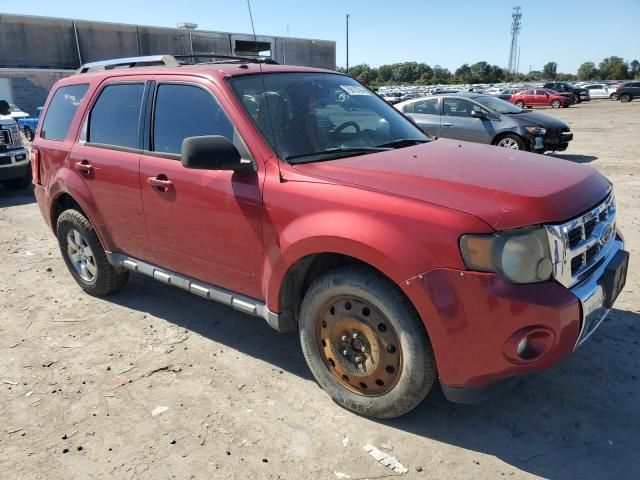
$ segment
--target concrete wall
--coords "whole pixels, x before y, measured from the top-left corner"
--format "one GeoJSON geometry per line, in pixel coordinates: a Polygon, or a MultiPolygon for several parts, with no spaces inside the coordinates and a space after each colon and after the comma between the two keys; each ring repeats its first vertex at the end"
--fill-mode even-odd
{"type": "MultiPolygon", "coordinates": [[[[235,54],[235,40],[253,41],[253,35],[195,30],[191,32],[182,29],[153,27],[16,15],[0,15],[0,68],[39,68],[76,69],[83,63],[107,59],[142,55],[165,54],[190,54],[193,44],[193,51],[202,53],[235,54]]],[[[259,35],[257,40],[271,44],[271,57],[281,63],[335,69],[335,42],[329,41],[259,35]]]]}
{"type": "Polygon", "coordinates": [[[50,70],[28,69],[0,69],[0,78],[9,80],[13,98],[13,103],[32,116],[35,115],[37,107],[43,106],[47,98],[49,92],[54,83],[60,79],[73,74],[75,70],[50,70]]]}

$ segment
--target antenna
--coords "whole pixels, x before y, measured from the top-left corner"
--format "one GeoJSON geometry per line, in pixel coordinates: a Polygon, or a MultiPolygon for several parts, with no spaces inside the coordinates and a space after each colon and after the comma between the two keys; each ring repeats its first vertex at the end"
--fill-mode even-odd
{"type": "Polygon", "coordinates": [[[511,73],[517,73],[519,60],[519,55],[518,36],[520,32],[521,26],[522,10],[520,6],[514,6],[512,14],[511,37],[511,45],[508,66],[508,71],[511,73]]]}
{"type": "MultiPolygon", "coordinates": [[[[277,140],[273,124],[273,118],[270,111],[269,99],[268,99],[265,81],[264,78],[264,74],[261,63],[259,63],[260,74],[263,87],[264,100],[264,104],[266,105],[273,142],[278,152],[277,140]]],[[[258,53],[258,43],[253,20],[251,7],[250,0],[246,0],[249,12],[252,30],[253,34],[256,53],[258,53]]],[[[278,158],[276,158],[276,166],[277,164],[279,178],[282,183],[283,179],[280,169],[280,162],[278,158]]]]}

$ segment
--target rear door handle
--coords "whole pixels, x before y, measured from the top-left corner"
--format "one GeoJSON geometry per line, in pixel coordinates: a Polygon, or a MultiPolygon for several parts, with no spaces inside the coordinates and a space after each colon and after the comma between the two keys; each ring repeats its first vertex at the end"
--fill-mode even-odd
{"type": "Polygon", "coordinates": [[[87,159],[74,163],[75,168],[79,171],[84,175],[88,175],[92,173],[93,169],[92,165],[91,165],[87,159]]]}
{"type": "Polygon", "coordinates": [[[442,126],[445,127],[453,127],[453,124],[451,123],[442,123],[442,126]]]}
{"type": "Polygon", "coordinates": [[[147,177],[147,183],[156,189],[162,192],[167,192],[174,184],[164,175],[162,174],[155,177],[147,177]]]}

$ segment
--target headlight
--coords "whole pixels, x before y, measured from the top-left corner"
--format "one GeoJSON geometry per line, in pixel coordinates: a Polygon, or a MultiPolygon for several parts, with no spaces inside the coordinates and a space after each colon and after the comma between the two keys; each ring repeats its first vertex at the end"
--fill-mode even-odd
{"type": "Polygon", "coordinates": [[[530,127],[525,127],[527,131],[531,134],[536,135],[544,135],[548,132],[547,131],[546,129],[541,127],[532,126],[530,127]]]}
{"type": "Polygon", "coordinates": [[[540,282],[550,279],[552,274],[552,264],[546,230],[542,228],[519,230],[501,232],[491,235],[463,235],[460,241],[461,251],[466,267],[472,270],[497,273],[509,282],[520,284],[540,282]]]}

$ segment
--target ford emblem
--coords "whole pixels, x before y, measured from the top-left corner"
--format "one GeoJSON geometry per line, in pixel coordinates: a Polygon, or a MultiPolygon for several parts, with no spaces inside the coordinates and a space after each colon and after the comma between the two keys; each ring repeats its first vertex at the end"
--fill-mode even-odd
{"type": "Polygon", "coordinates": [[[608,225],[603,231],[600,237],[599,242],[602,246],[608,243],[611,239],[613,234],[613,230],[611,225],[608,225]]]}

